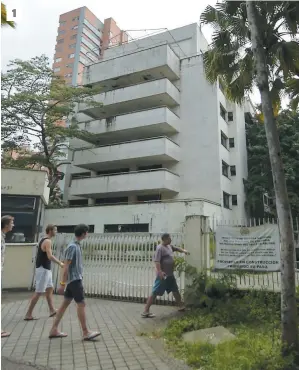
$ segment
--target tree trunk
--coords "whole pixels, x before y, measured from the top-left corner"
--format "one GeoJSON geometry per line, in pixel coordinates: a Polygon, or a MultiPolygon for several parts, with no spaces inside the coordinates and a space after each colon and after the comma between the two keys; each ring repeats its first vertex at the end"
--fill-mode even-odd
{"type": "Polygon", "coordinates": [[[284,171],[283,166],[278,132],[275,121],[273,112],[272,103],[269,91],[268,70],[265,52],[260,38],[256,15],[256,1],[246,1],[247,14],[251,33],[252,49],[255,60],[255,66],[257,74],[257,83],[261,96],[262,110],[264,114],[264,121],[272,171],[276,201],[276,206],[279,226],[281,246],[281,310],[282,340],[284,348],[288,350],[292,348],[298,349],[298,337],[297,314],[296,295],[295,272],[295,246],[292,217],[288,196],[284,171]]]}

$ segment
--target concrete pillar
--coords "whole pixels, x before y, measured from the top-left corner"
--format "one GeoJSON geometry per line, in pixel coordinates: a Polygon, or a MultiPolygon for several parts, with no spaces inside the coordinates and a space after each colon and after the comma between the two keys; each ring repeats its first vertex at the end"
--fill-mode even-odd
{"type": "MultiPolygon", "coordinates": [[[[95,199],[93,198],[88,198],[88,204],[89,206],[94,205],[95,205],[95,199]]],[[[90,171],[91,173],[90,177],[93,178],[91,177],[95,177],[97,176],[97,172],[93,171],[90,171]]]]}
{"type": "Polygon", "coordinates": [[[208,230],[208,221],[206,217],[198,215],[194,215],[190,216],[187,216],[185,222],[185,247],[190,254],[186,259],[187,263],[200,271],[206,270],[209,266],[208,259],[209,237],[208,230]]]}

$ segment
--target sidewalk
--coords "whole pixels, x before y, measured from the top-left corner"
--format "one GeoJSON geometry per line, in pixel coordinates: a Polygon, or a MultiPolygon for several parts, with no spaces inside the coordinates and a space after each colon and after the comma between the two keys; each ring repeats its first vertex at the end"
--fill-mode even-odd
{"type": "MultiPolygon", "coordinates": [[[[170,358],[165,352],[161,343],[152,345],[148,339],[137,335],[142,331],[159,326],[173,315],[176,311],[175,307],[159,306],[154,306],[153,310],[157,315],[158,319],[142,319],[140,315],[144,305],[132,303],[94,299],[87,299],[87,314],[89,327],[94,330],[100,329],[102,335],[96,342],[82,342],[81,333],[76,313],[76,305],[72,304],[63,319],[61,329],[70,335],[66,338],[49,340],[48,335],[52,320],[48,316],[47,305],[45,299],[41,299],[34,313],[40,319],[32,322],[27,322],[23,320],[28,302],[27,296],[4,294],[2,305],[2,326],[3,330],[11,331],[12,335],[6,339],[2,339],[2,356],[8,358],[7,366],[13,366],[9,360],[15,360],[52,369],[69,370],[158,370],[182,370],[189,369],[185,365],[170,358]]],[[[16,367],[7,367],[7,370],[34,369],[17,364],[16,367]]],[[[63,297],[54,296],[57,308],[63,297]]]]}

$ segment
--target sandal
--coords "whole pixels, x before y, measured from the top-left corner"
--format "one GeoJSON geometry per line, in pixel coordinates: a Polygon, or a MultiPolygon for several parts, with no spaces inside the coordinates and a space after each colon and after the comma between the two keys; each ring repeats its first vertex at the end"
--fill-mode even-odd
{"type": "Polygon", "coordinates": [[[39,319],[40,318],[35,317],[27,318],[25,316],[24,321],[35,321],[39,319]]]}
{"type": "Polygon", "coordinates": [[[140,315],[144,318],[153,318],[156,316],[152,313],[147,313],[145,312],[140,315]]]}
{"type": "Polygon", "coordinates": [[[49,338],[49,339],[64,338],[68,336],[68,334],[61,332],[56,333],[58,334],[51,335],[50,333],[49,338]]]}
{"type": "Polygon", "coordinates": [[[11,334],[11,333],[3,331],[2,333],[1,331],[1,338],[6,338],[10,336],[11,334]]]}
{"type": "Polygon", "coordinates": [[[97,337],[101,335],[101,333],[99,332],[90,332],[87,336],[83,337],[83,340],[86,341],[91,341],[97,337]]]}

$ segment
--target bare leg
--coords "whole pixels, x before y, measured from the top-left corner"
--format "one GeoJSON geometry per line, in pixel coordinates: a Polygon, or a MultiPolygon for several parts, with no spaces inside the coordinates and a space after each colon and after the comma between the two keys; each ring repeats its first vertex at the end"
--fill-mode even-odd
{"type": "Polygon", "coordinates": [[[155,295],[151,295],[148,299],[145,307],[144,313],[149,313],[150,308],[154,302],[155,298],[156,298],[155,295]]]}
{"type": "Polygon", "coordinates": [[[54,322],[49,334],[50,336],[54,336],[58,334],[58,326],[66,310],[70,304],[72,300],[64,299],[63,302],[58,310],[54,320],[54,322]]]}
{"type": "Polygon", "coordinates": [[[185,306],[182,301],[181,298],[181,296],[179,292],[173,292],[173,295],[179,307],[179,311],[181,311],[185,310],[185,306]]]}
{"type": "Polygon", "coordinates": [[[39,299],[42,294],[43,293],[34,293],[34,294],[30,302],[28,310],[25,316],[25,319],[31,319],[33,317],[32,314],[35,307],[39,299]]]}
{"type": "Polygon", "coordinates": [[[46,291],[46,296],[47,302],[49,307],[50,315],[54,315],[52,314],[56,313],[56,309],[54,308],[53,301],[53,288],[47,288],[46,291]]]}
{"type": "Polygon", "coordinates": [[[88,328],[87,330],[86,315],[85,309],[86,305],[84,301],[80,303],[77,303],[77,313],[80,324],[82,329],[83,335],[84,337],[88,335],[89,333],[88,328]]]}

